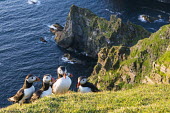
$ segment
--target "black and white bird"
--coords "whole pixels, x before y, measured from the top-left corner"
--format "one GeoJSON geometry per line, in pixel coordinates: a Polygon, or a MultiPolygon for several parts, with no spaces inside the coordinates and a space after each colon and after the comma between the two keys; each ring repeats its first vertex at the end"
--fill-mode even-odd
{"type": "Polygon", "coordinates": [[[13,96],[9,98],[8,97],[8,101],[14,102],[15,103],[19,103],[20,105],[24,103],[25,101],[30,99],[32,95],[35,91],[35,87],[33,86],[33,82],[39,81],[41,80],[37,77],[31,74],[28,74],[25,79],[23,87],[13,96]]]}
{"type": "Polygon", "coordinates": [[[98,88],[96,86],[89,82],[86,81],[88,81],[86,76],[80,76],[78,79],[77,89],[78,88],[80,89],[78,90],[82,93],[95,92],[99,92],[98,88]]]}
{"type": "Polygon", "coordinates": [[[31,101],[34,101],[45,96],[51,95],[52,94],[52,90],[51,83],[55,81],[53,77],[52,79],[52,76],[49,74],[45,74],[47,75],[44,75],[43,79],[42,88],[35,92],[31,98],[31,101]]]}
{"type": "Polygon", "coordinates": [[[70,78],[71,77],[74,75],[67,73],[67,71],[66,67],[62,66],[60,66],[57,70],[58,75],[58,79],[56,81],[53,85],[52,87],[54,95],[55,94],[61,94],[66,93],[69,89],[71,85],[72,82],[70,78]]]}

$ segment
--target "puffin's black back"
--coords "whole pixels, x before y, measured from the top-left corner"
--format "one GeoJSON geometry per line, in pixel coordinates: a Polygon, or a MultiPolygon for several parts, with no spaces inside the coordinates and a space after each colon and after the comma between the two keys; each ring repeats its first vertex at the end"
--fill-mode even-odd
{"type": "Polygon", "coordinates": [[[87,87],[91,88],[92,92],[99,92],[101,90],[98,90],[98,88],[96,86],[89,82],[85,82],[87,83],[80,85],[83,87],[87,87]]]}

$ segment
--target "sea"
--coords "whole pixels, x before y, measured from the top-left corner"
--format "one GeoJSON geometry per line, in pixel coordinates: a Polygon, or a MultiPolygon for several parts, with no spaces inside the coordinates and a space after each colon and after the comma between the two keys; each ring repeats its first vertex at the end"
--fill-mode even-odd
{"type": "MultiPolygon", "coordinates": [[[[73,57],[83,62],[84,63],[75,63],[64,59],[63,55],[68,52],[57,45],[54,40],[54,36],[49,30],[51,26],[56,23],[60,23],[63,27],[65,25],[67,16],[69,12],[71,5],[76,5],[80,7],[87,8],[89,9],[97,15],[106,19],[109,21],[110,15],[116,15],[121,18],[125,22],[130,21],[134,23],[142,26],[151,32],[155,32],[162,26],[169,23],[170,11],[170,4],[155,1],[151,0],[0,0],[0,108],[2,108],[12,104],[12,103],[7,101],[7,99],[15,94],[22,86],[25,78],[27,74],[33,74],[38,77],[42,79],[44,74],[51,74],[55,78],[57,78],[56,69],[60,66],[66,66],[68,72],[73,74],[74,77],[71,78],[73,82],[71,86],[70,90],[77,91],[76,85],[77,83],[77,78],[80,76],[90,76],[91,73],[96,62],[96,59],[92,59],[87,56],[89,55],[84,55],[77,53],[70,53],[73,57]],[[150,23],[145,21],[141,15],[148,15],[153,17],[157,17],[161,14],[161,19],[150,23]],[[40,39],[42,37],[48,42],[41,42],[40,39]]],[[[36,90],[41,88],[41,82],[35,83],[36,90]]]]}

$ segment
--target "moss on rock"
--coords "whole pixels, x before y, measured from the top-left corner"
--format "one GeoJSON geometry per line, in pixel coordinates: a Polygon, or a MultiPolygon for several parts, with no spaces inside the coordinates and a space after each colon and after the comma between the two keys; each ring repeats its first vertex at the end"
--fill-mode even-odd
{"type": "MultiPolygon", "coordinates": [[[[117,86],[121,87],[122,88],[128,84],[134,84],[145,83],[152,84],[159,83],[157,84],[164,83],[169,84],[170,82],[170,25],[166,25],[162,27],[155,33],[154,33],[148,38],[143,39],[138,41],[138,43],[130,48],[121,46],[114,46],[103,53],[104,52],[99,52],[98,57],[98,64],[100,64],[101,69],[97,75],[92,74],[90,78],[90,79],[92,83],[95,75],[96,82],[95,83],[102,89],[106,89],[104,90],[110,89],[108,90],[113,89],[117,86]],[[103,61],[105,63],[100,63],[102,54],[106,54],[103,61]],[[114,77],[118,74],[117,78],[114,77]],[[111,79],[105,79],[109,77],[111,79]],[[108,53],[106,52],[109,51],[108,53]],[[108,82],[111,81],[113,82],[108,82]]],[[[103,50],[102,48],[101,51],[103,50]]]]}
{"type": "Polygon", "coordinates": [[[151,34],[150,33],[140,26],[132,24],[131,22],[125,23],[122,22],[122,20],[114,15],[111,16],[109,21],[103,18],[101,18],[96,15],[89,10],[84,8],[82,8],[78,7],[74,5],[70,8],[70,12],[67,18],[67,21],[63,31],[62,35],[58,36],[56,33],[56,42],[57,42],[59,46],[66,48],[71,48],[75,49],[80,52],[85,52],[90,56],[94,58],[96,58],[98,53],[99,52],[101,48],[105,47],[109,48],[113,46],[123,45],[128,46],[132,46],[137,43],[137,41],[144,38],[149,36],[151,34]]]}

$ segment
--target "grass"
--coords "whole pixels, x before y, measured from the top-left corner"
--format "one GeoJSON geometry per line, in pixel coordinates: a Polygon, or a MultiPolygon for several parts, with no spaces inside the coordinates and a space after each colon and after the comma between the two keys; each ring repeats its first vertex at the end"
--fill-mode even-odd
{"type": "Polygon", "coordinates": [[[0,110],[1,113],[34,113],[32,112],[39,113],[66,113],[64,112],[71,113],[109,113],[136,113],[140,112],[157,113],[157,112],[161,113],[170,112],[170,106],[169,108],[170,102],[170,85],[141,85],[131,89],[120,91],[115,92],[113,91],[107,91],[96,93],[90,93],[84,94],[72,92],[64,95],[51,95],[53,96],[43,98],[31,104],[27,104],[20,106],[17,104],[12,105],[7,107],[0,110]]]}

